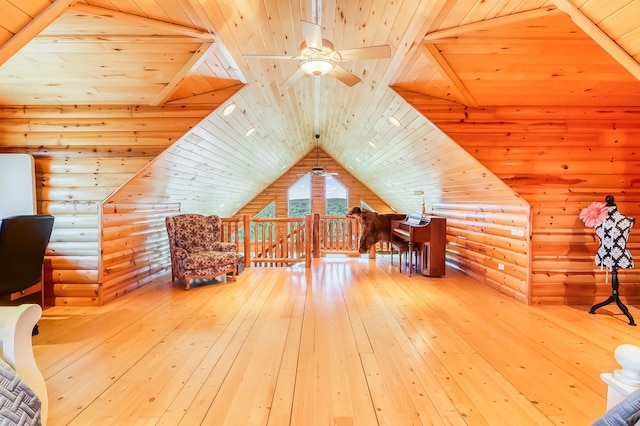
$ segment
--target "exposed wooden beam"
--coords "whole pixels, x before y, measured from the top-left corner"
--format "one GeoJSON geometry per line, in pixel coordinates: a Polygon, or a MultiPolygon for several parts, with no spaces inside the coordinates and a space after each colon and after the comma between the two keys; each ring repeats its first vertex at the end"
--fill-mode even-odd
{"type": "Polygon", "coordinates": [[[203,4],[198,1],[184,0],[178,0],[178,2],[189,17],[195,24],[208,29],[213,41],[216,42],[215,48],[220,57],[223,57],[229,65],[227,72],[234,78],[246,84],[247,80],[241,71],[231,53],[225,44],[221,42],[219,34],[215,31],[215,27],[209,18],[205,7],[210,8],[211,7],[208,3],[203,4]]]}
{"type": "Polygon", "coordinates": [[[10,58],[21,49],[69,8],[77,0],[55,0],[37,16],[0,47],[0,67],[10,58]]]}
{"type": "Polygon", "coordinates": [[[174,76],[172,79],[151,103],[150,106],[156,106],[164,103],[177,89],[181,81],[191,73],[197,69],[207,57],[215,43],[207,42],[209,43],[203,43],[192,56],[174,76]]]}
{"type": "Polygon", "coordinates": [[[481,21],[437,31],[432,32],[426,35],[423,40],[431,42],[441,39],[450,37],[454,37],[474,31],[486,30],[496,26],[532,19],[549,16],[556,13],[561,13],[558,9],[553,6],[548,6],[543,8],[522,12],[481,21]]]}
{"type": "Polygon", "coordinates": [[[568,0],[552,0],[556,7],[569,15],[573,22],[579,27],[628,71],[635,77],[640,80],[640,64],[602,30],[576,6],[568,0]]]}
{"type": "Polygon", "coordinates": [[[108,42],[111,43],[137,43],[144,44],[161,42],[166,45],[171,44],[178,44],[204,42],[208,42],[209,38],[206,40],[183,35],[158,35],[146,36],[126,34],[93,34],[73,35],[73,36],[57,34],[48,34],[46,35],[39,35],[36,40],[39,43],[58,43],[62,41],[66,43],[108,42]]]}
{"type": "Polygon", "coordinates": [[[117,11],[110,9],[83,4],[77,4],[70,7],[75,11],[94,15],[122,20],[139,24],[147,25],[182,34],[198,39],[203,39],[213,41],[213,38],[209,32],[189,27],[161,21],[145,17],[117,11]]]}
{"type": "Polygon", "coordinates": [[[422,42],[419,47],[422,53],[429,58],[430,62],[434,65],[443,76],[449,80],[454,91],[467,106],[478,107],[477,103],[470,93],[435,45],[430,43],[422,42]]]}
{"type": "Polygon", "coordinates": [[[208,92],[184,98],[172,100],[165,103],[165,105],[211,105],[216,107],[225,102],[230,97],[237,93],[246,84],[239,84],[222,89],[208,92]]]}

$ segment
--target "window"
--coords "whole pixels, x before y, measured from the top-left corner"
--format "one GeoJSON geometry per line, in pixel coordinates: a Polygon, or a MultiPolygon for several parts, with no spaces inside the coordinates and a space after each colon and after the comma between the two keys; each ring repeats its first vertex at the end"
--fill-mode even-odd
{"type": "Polygon", "coordinates": [[[370,211],[374,211],[375,213],[375,210],[370,207],[366,202],[362,201],[360,203],[360,207],[364,209],[366,209],[370,211]]]}
{"type": "Polygon", "coordinates": [[[276,217],[275,208],[275,202],[272,202],[264,208],[257,214],[254,216],[257,218],[274,218],[276,217]]]}
{"type": "Polygon", "coordinates": [[[311,178],[310,174],[306,174],[288,189],[288,217],[305,217],[311,213],[311,178]]]}
{"type": "MultiPolygon", "coordinates": [[[[255,215],[255,218],[276,218],[275,209],[275,202],[272,202],[262,209],[259,213],[255,215]]],[[[263,224],[258,224],[257,230],[255,226],[251,226],[250,231],[250,235],[251,241],[255,241],[256,237],[256,230],[258,233],[258,235],[261,235],[262,229],[263,224]]],[[[243,227],[238,230],[238,235],[239,241],[244,241],[244,235],[245,229],[243,227]]]]}
{"type": "Polygon", "coordinates": [[[347,189],[343,184],[333,177],[325,177],[325,210],[327,216],[346,216],[348,208],[347,203],[347,189]]]}

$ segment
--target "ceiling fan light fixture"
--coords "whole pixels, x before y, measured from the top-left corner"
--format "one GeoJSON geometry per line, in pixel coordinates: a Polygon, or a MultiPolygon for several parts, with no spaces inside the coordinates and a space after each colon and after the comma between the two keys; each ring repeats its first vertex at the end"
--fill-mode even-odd
{"type": "Polygon", "coordinates": [[[326,56],[334,52],[334,45],[329,41],[325,39],[322,39],[322,46],[312,47],[307,45],[306,41],[303,41],[300,46],[300,52],[301,56],[309,57],[318,56],[326,56]]]}
{"type": "Polygon", "coordinates": [[[310,59],[305,61],[300,64],[300,68],[304,73],[315,76],[320,76],[328,73],[334,69],[335,63],[329,60],[325,59],[315,58],[317,59],[310,59]]]}

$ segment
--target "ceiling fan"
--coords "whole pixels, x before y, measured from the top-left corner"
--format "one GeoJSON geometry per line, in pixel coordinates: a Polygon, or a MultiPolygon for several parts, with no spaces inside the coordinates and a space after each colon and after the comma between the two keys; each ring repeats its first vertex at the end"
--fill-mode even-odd
{"type": "Polygon", "coordinates": [[[391,57],[391,50],[389,45],[379,45],[339,50],[334,50],[334,45],[328,40],[322,38],[321,25],[302,20],[301,23],[304,40],[300,46],[300,52],[298,56],[280,55],[242,55],[246,57],[273,59],[284,59],[300,61],[298,69],[280,85],[286,87],[292,85],[301,78],[307,76],[318,76],[329,74],[350,87],[362,80],[358,77],[338,64],[342,62],[370,59],[382,59],[391,57]]]}
{"type": "Polygon", "coordinates": [[[325,171],[323,167],[319,165],[319,139],[320,135],[319,134],[315,134],[316,144],[316,161],[314,166],[312,167],[310,172],[312,176],[334,176],[338,174],[339,173],[325,171]]]}

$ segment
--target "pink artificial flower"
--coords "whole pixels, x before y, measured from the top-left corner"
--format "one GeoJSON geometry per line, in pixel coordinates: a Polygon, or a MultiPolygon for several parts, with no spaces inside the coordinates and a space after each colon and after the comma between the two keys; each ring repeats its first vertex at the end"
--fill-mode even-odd
{"type": "Polygon", "coordinates": [[[579,217],[583,221],[586,226],[590,227],[594,227],[600,224],[605,219],[608,214],[608,210],[604,203],[596,202],[592,202],[589,206],[581,210],[579,217]]]}

